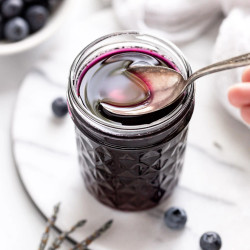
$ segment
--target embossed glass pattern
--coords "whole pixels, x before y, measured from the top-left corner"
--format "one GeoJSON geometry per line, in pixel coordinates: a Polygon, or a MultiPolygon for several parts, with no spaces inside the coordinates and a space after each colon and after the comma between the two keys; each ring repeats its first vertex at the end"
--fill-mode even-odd
{"type": "Polygon", "coordinates": [[[152,148],[137,150],[125,150],[117,149],[98,144],[90,139],[77,129],[76,129],[78,153],[81,171],[85,184],[90,193],[103,203],[109,206],[123,210],[141,210],[153,207],[166,198],[171,194],[178,181],[183,164],[187,133],[187,127],[174,138],[168,142],[152,148]]]}

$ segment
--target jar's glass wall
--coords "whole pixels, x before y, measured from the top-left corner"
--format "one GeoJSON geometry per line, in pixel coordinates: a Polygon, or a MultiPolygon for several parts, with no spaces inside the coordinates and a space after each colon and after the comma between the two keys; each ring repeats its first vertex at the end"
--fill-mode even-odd
{"type": "Polygon", "coordinates": [[[119,210],[134,211],[148,209],[157,205],[170,196],[178,182],[184,160],[184,155],[186,146],[187,134],[187,126],[178,135],[167,142],[154,147],[138,150],[128,150],[108,147],[100,144],[90,139],[76,128],[76,133],[79,161],[82,175],[87,189],[95,198],[104,204],[119,210]]]}

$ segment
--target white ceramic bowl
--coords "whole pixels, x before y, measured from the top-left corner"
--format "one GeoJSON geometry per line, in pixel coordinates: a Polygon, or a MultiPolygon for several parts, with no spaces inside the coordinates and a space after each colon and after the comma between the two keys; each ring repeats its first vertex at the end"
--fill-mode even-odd
{"type": "Polygon", "coordinates": [[[0,42],[0,56],[14,55],[34,49],[48,40],[58,29],[67,18],[68,14],[70,13],[72,9],[75,4],[75,0],[63,0],[61,4],[56,11],[52,14],[45,27],[42,28],[42,29],[35,33],[29,36],[23,40],[16,42],[0,42]]]}

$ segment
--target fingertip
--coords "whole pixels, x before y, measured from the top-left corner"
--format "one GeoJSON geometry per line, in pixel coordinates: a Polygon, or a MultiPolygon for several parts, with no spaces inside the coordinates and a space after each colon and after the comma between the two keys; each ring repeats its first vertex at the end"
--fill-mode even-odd
{"type": "Polygon", "coordinates": [[[228,89],[228,97],[229,101],[232,105],[236,107],[249,106],[250,104],[250,83],[241,83],[234,85],[228,89]]]}
{"type": "Polygon", "coordinates": [[[245,82],[250,82],[250,66],[248,66],[248,68],[247,66],[243,72],[242,77],[242,81],[245,82]]]}
{"type": "Polygon", "coordinates": [[[244,121],[248,123],[249,125],[250,123],[250,106],[244,106],[239,110],[241,111],[241,115],[244,121]]]}
{"type": "Polygon", "coordinates": [[[235,86],[231,86],[228,90],[228,99],[231,105],[235,106],[236,107],[240,107],[240,101],[239,103],[240,96],[239,89],[238,85],[233,85],[235,86]]]}

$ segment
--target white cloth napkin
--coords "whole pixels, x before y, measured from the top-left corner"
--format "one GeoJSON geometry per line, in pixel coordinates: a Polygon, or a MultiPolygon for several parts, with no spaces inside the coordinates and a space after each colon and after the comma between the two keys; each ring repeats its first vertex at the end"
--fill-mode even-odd
{"type": "MultiPolygon", "coordinates": [[[[219,21],[221,16],[224,15],[224,19],[218,33],[214,48],[211,48],[212,61],[216,61],[239,55],[245,53],[250,52],[250,0],[177,0],[173,1],[153,0],[113,0],[113,7],[117,17],[122,26],[127,29],[137,29],[151,32],[160,31],[164,33],[165,37],[178,45],[192,41],[206,31],[210,26],[219,21]]],[[[216,75],[215,80],[218,97],[224,107],[236,118],[242,121],[238,110],[230,105],[227,98],[227,91],[229,86],[241,81],[242,68],[235,70],[222,72],[216,75]]]]}
{"type": "Polygon", "coordinates": [[[113,0],[113,6],[119,20],[124,27],[128,29],[141,29],[150,31],[153,30],[159,30],[164,31],[168,39],[175,43],[182,43],[193,39],[203,32],[213,23],[217,20],[217,18],[221,13],[220,3],[216,0],[177,0],[173,1],[151,0],[113,0]]]}

